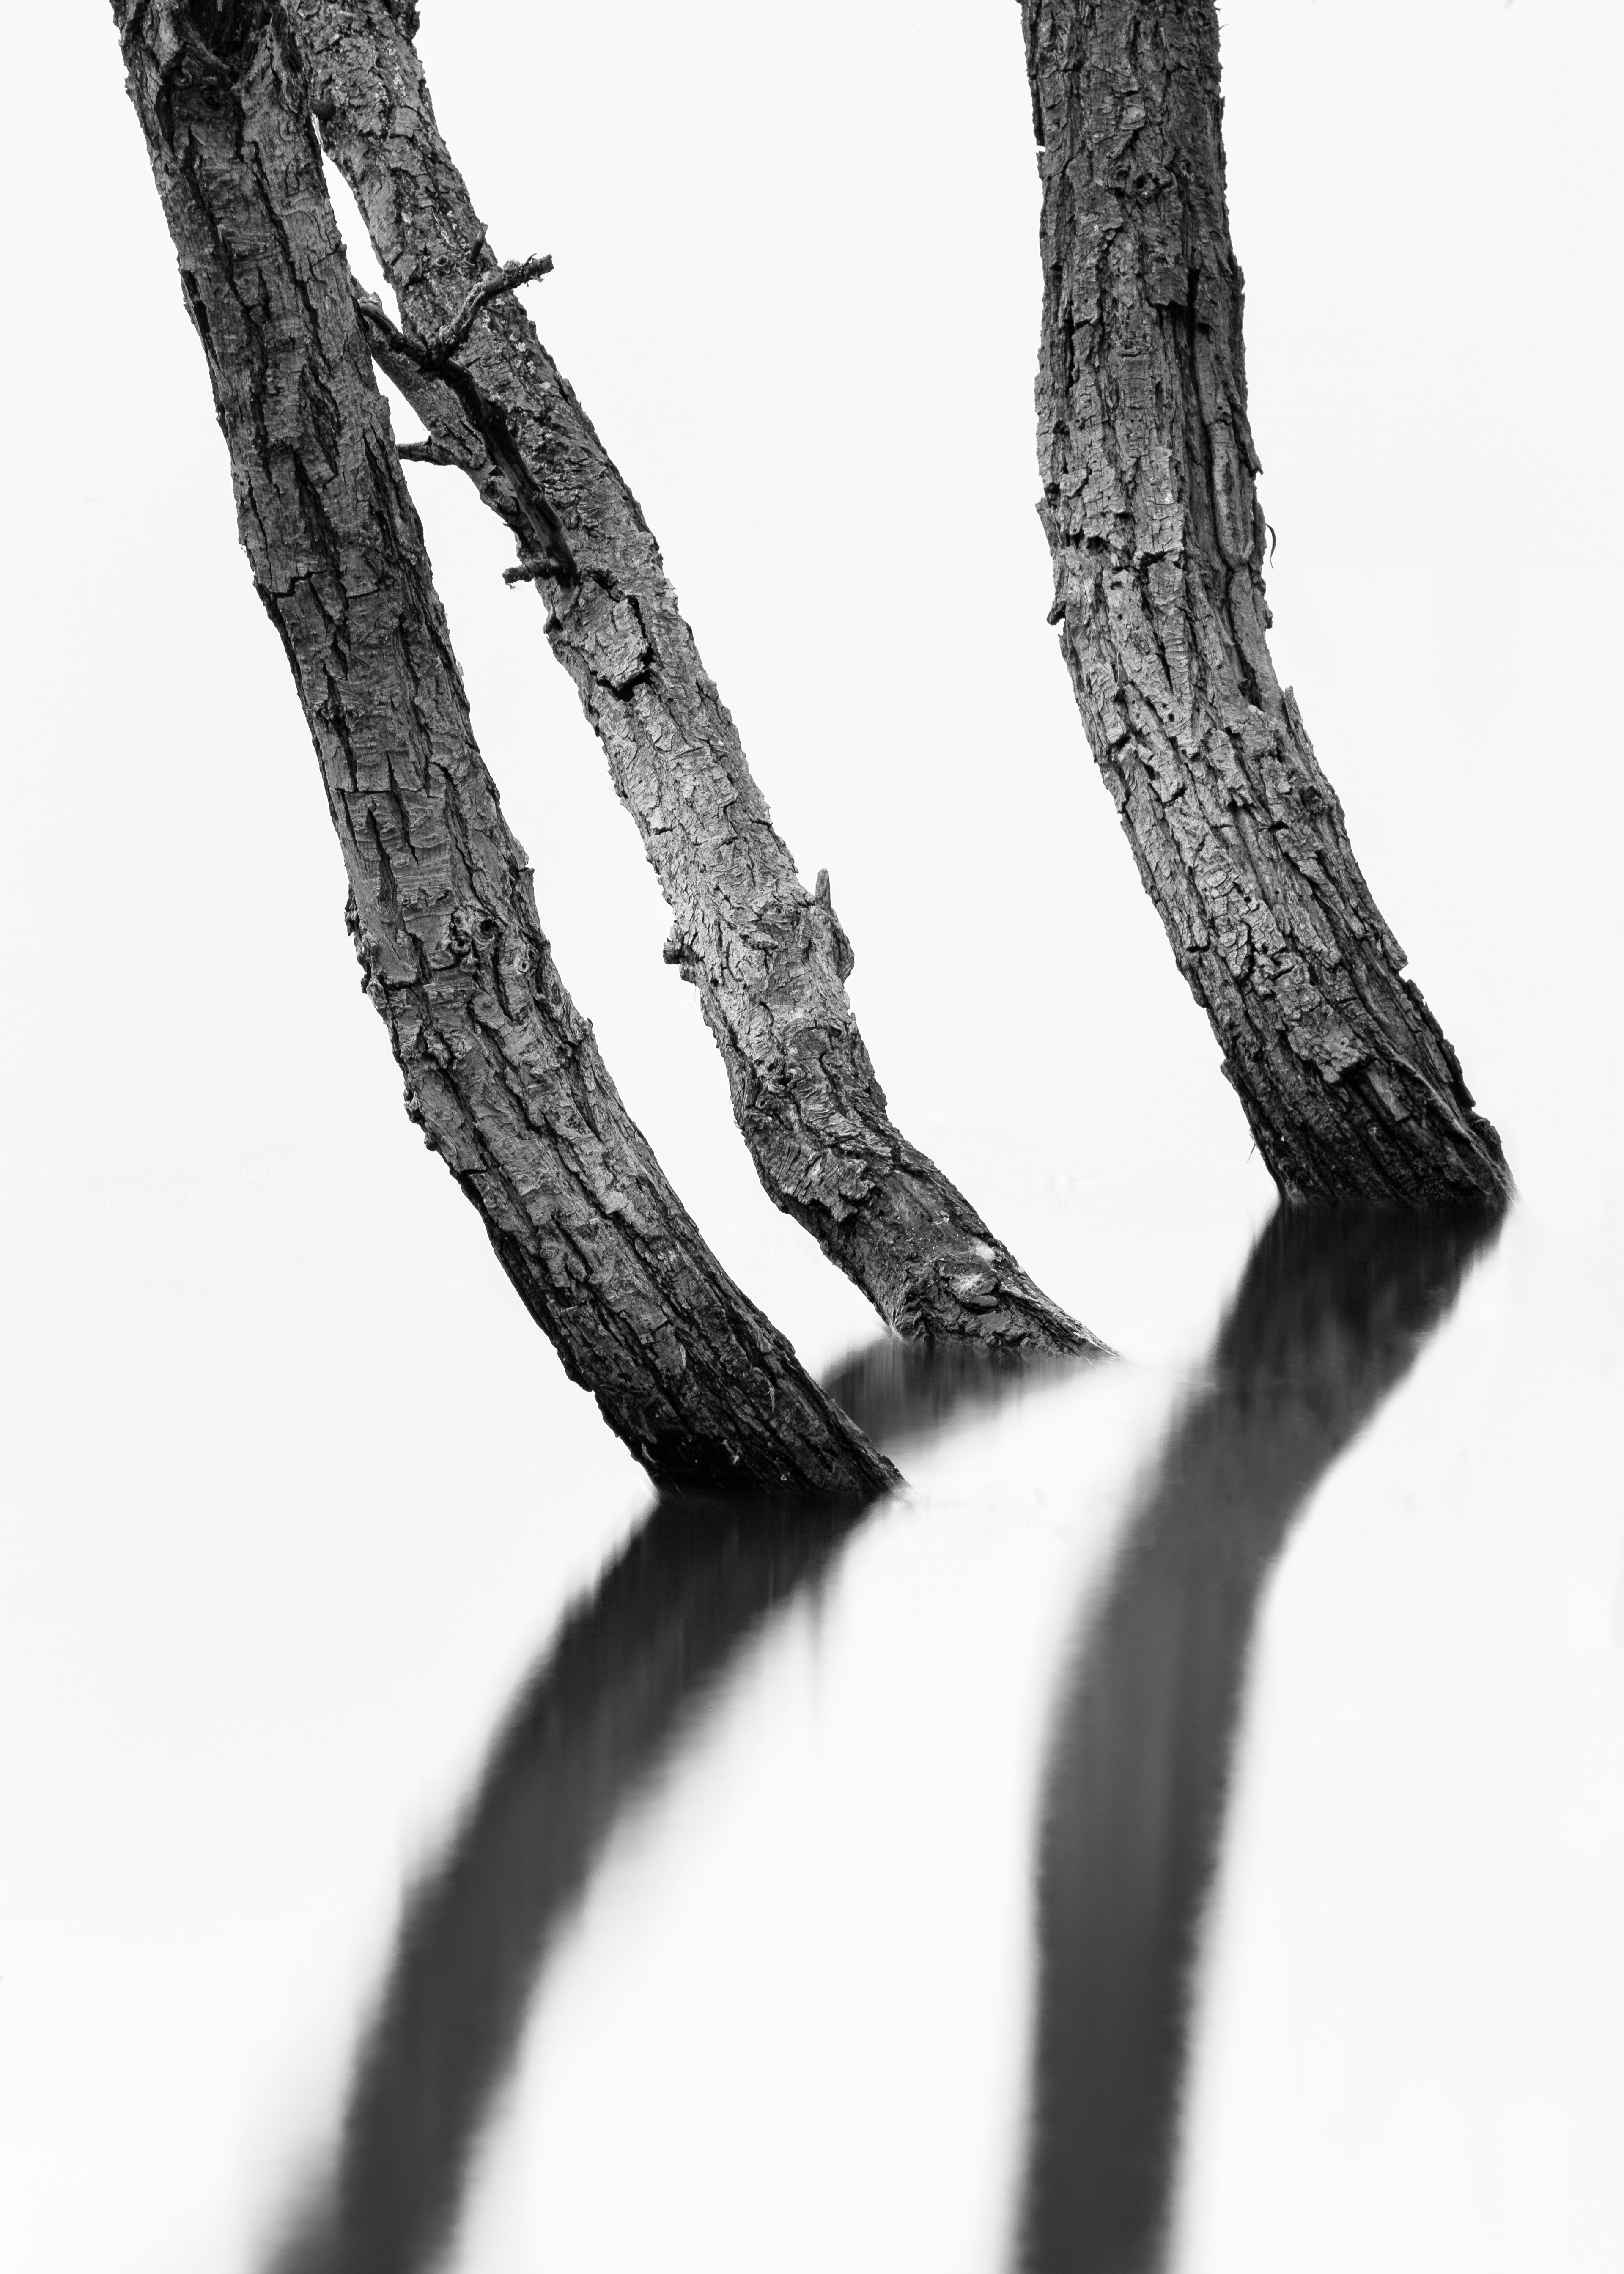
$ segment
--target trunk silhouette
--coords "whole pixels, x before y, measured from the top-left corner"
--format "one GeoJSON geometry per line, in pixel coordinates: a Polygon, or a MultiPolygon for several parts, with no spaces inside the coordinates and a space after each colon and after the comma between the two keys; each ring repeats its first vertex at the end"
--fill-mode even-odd
{"type": "MultiPolygon", "coordinates": [[[[427,2274],[455,2233],[492,2109],[499,2104],[554,1944],[582,1903],[614,1831],[658,1780],[673,1777],[708,1706],[750,1645],[827,1579],[867,1518],[860,1511],[707,1502],[687,1495],[662,1499],[605,1573],[573,1609],[508,1715],[445,1848],[410,1894],[372,2016],[359,2044],[332,2163],[295,2211],[267,2260],[267,2274],[427,2274]]],[[[950,1349],[899,1351],[895,1344],[865,1353],[829,1382],[879,1445],[1019,1392],[1031,1374],[950,1349]]]]}
{"type": "Polygon", "coordinates": [[[665,955],[695,987],[727,1072],[734,1113],[765,1191],[820,1244],[905,1337],[964,1337],[993,1347],[1071,1353],[1101,1346],[1041,1291],[957,1189],[893,1125],[844,985],[853,960],[823,872],[808,895],[749,772],[736,728],[703,665],[640,508],[515,298],[500,296],[480,309],[454,357],[432,351],[478,282],[499,270],[462,177],[443,143],[410,29],[416,10],[381,0],[289,0],[326,146],[354,192],[406,328],[399,331],[375,305],[366,312],[373,352],[430,429],[437,458],[462,468],[515,536],[522,575],[536,582],[547,604],[546,636],[574,681],[674,917],[665,955]]]}
{"type": "Polygon", "coordinates": [[[370,995],[387,1027],[412,1114],[477,1209],[504,1268],[575,1380],[591,1388],[609,1424],[663,1484],[870,1497],[895,1473],[799,1366],[786,1343],[720,1270],[627,1112],[555,969],[535,910],[530,871],[474,740],[460,675],[355,308],[349,271],[310,124],[307,85],[267,0],[117,0],[131,93],[144,131],[230,456],[241,535],[261,599],[283,644],[315,745],[350,883],[349,920],[370,995]]]}
{"type": "Polygon", "coordinates": [[[1088,738],[1180,967],[1213,1026],[1259,1150],[1288,1201],[1492,1204],[1510,1190],[1499,1136],[1477,1113],[1453,1051],[1414,983],[1353,858],[1340,806],[1316,759],[1292,694],[1277,684],[1265,639],[1264,532],[1245,397],[1240,273],[1230,247],[1225,199],[1217,20],[1213,0],[1022,0],[1035,132],[1041,148],[1044,295],[1037,403],[1043,518],[1056,572],[1054,612],[1088,738]]]}
{"type": "Polygon", "coordinates": [[[267,2274],[428,2274],[453,2238],[487,2123],[519,2049],[534,1992],[553,1941],[578,1909],[614,1828],[674,1756],[712,1693],[757,1634],[831,1567],[859,1519],[854,1514],[686,1497],[662,1502],[587,1599],[575,1609],[508,1718],[445,1853],[410,1895],[375,2015],[359,2047],[333,2166],[296,2212],[268,2260],[267,2274]]]}
{"type": "Polygon", "coordinates": [[[1498,1227],[1491,1213],[1455,1210],[1417,1218],[1392,1212],[1281,1212],[1263,1232],[1219,1337],[1207,1382],[1178,1421],[1128,1527],[1104,1596],[1086,1608],[1050,1739],[1039,1890],[1039,2023],[1020,2263],[1028,2274],[1148,2274],[1159,2262],[1170,2196],[1192,1974],[1201,1914],[1219,1853],[1229,1768],[1257,1613],[1272,1567],[1307,1498],[1404,1375],[1452,1305],[1466,1269],[1498,1227]]]}

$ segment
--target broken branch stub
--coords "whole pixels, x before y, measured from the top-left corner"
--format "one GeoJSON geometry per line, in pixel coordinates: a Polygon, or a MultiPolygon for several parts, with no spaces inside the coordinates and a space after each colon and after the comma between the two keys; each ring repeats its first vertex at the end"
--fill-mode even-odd
{"type": "MultiPolygon", "coordinates": [[[[1092,1352],[1103,1347],[1040,1289],[953,1185],[893,1124],[845,987],[851,948],[826,900],[807,892],[748,766],[736,727],[703,665],[640,508],[517,300],[500,295],[455,355],[458,395],[452,400],[442,373],[416,371],[369,322],[374,351],[432,436],[455,455],[515,537],[520,560],[508,582],[536,582],[547,605],[546,637],[574,681],[672,911],[679,958],[726,1065],[735,1118],[767,1193],[807,1229],[902,1335],[1037,1352],[1092,1352]]],[[[386,0],[289,0],[302,50],[339,99],[322,139],[353,191],[404,320],[422,339],[439,335],[495,261],[465,185],[440,135],[418,56],[386,0]]]]}

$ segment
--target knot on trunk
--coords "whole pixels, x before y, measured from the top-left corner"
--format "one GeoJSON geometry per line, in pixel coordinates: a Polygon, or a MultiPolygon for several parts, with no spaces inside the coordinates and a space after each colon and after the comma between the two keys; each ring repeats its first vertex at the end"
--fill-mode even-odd
{"type": "Polygon", "coordinates": [[[854,968],[854,954],[848,937],[831,907],[830,873],[825,868],[818,871],[814,893],[807,904],[814,943],[833,967],[839,982],[844,983],[854,968]]]}
{"type": "Polygon", "coordinates": [[[680,919],[673,922],[672,930],[662,947],[662,960],[665,964],[677,968],[682,979],[688,983],[696,983],[695,966],[698,960],[698,951],[683,930],[680,919]]]}

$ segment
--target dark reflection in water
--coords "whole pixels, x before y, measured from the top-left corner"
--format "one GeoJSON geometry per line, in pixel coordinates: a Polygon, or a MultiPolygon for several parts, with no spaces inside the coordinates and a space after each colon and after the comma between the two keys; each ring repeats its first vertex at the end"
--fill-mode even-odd
{"type": "Polygon", "coordinates": [[[848,1511],[809,1510],[673,1495],[663,1499],[592,1593],[568,1618],[551,1652],[522,1693],[492,1749],[479,1785],[445,1856],[410,1897],[381,2002],[356,2066],[335,2172],[272,2261],[275,2274],[402,2274],[432,2266],[452,2238],[478,2137],[522,2036],[527,2009],[550,1943],[573,1914],[618,1818],[678,1745],[709,1693],[755,1632],[825,1570],[857,1519],[848,1511]]]}
{"type": "MultiPolygon", "coordinates": [[[[357,2055],[335,2165],[270,2257],[270,2274],[426,2274],[450,2246],[482,2133],[523,2036],[526,2014],[552,1943],[575,1912],[616,1824],[680,1748],[718,1684],[754,1638],[822,1579],[865,1515],[861,1511],[666,1495],[592,1591],[572,1612],[497,1736],[478,1786],[442,1858],[410,1896],[377,2014],[357,2055]]],[[[957,1404],[991,1404],[1032,1379],[991,1362],[933,1361],[889,1342],[846,1367],[828,1385],[876,1443],[944,1421],[957,1404]]]]}
{"type": "Polygon", "coordinates": [[[1451,1305],[1467,1265],[1496,1228],[1489,1219],[1279,1213],[1262,1234],[1219,1337],[1206,1384],[1187,1407],[1132,1518],[1103,1597],[1085,1615],[1058,1706],[1047,1775],[1039,1892],[1040,1974],[1032,2139],[1022,2209],[1019,2263],[1031,2274],[1147,2274],[1161,2262],[1169,2210],[1190,1980],[1200,1911],[1214,1866],[1251,1634],[1265,1577],[1304,1500],[1397,1382],[1451,1305]]]}
{"type": "Polygon", "coordinates": [[[910,1344],[885,1337],[843,1364],[824,1383],[824,1388],[874,1442],[888,1452],[981,1412],[989,1412],[1008,1398],[1056,1383],[1081,1370],[1109,1360],[1109,1352],[1031,1360],[962,1347],[910,1344]]]}

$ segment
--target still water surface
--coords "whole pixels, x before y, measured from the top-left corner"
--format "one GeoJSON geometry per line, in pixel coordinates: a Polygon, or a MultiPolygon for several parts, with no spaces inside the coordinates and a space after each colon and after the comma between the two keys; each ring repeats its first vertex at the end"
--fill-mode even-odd
{"type": "MultiPolygon", "coordinates": [[[[918,1481],[858,1521],[673,1500],[656,1503],[552,1639],[511,1705],[380,1961],[331,2130],[262,2259],[267,2274],[500,2274],[525,2264],[610,2270],[641,2264],[1013,2268],[1090,2274],[1267,2260],[1225,2233],[1226,2179],[1204,2172],[1203,2105],[1251,2021],[1224,1996],[1224,1911],[1245,1903],[1259,1839],[1247,1754],[1264,1754],[1255,1665],[1273,1577],[1312,1500],[1410,1376],[1497,1234],[1481,1224],[1278,1217],[1259,1240],[1205,1365],[1168,1403],[1109,1367],[1029,1376],[877,1347],[836,1374],[838,1394],[918,1481]]],[[[1339,2203],[1314,2202],[1297,2264],[1427,2264],[1451,2218],[1452,2155],[1510,2165],[1467,2216],[1492,2263],[1544,2265],[1562,2187],[1590,2193],[1562,2120],[1566,2092],[1618,2080],[1617,2056],[1573,2014],[1567,2031],[1594,2080],[1529,2075],[1534,2048],[1507,2033],[1490,2076],[1416,2075],[1427,2019],[1405,1970],[1387,1979],[1369,1934],[1432,1862],[1467,1882],[1504,1859],[1389,1841],[1359,1855],[1334,1905],[1343,1967],[1384,2011],[1375,2103],[1343,2112],[1312,2152],[1336,2172],[1339,2203]]],[[[1318,1776],[1329,1784],[1360,1726],[1381,1731],[1395,1638],[1367,1624],[1318,1776]]],[[[1482,1458],[1467,1417],[1424,1406],[1410,1421],[1452,1474],[1482,1458]]],[[[1309,2104],[1345,2056],[1312,2036],[1312,1996],[1294,2047],[1309,2104]]],[[[1419,1935],[1400,1968],[1449,1970],[1430,1890],[1413,1894],[1419,1935]]],[[[1363,1487],[1427,1519],[1390,1449],[1363,1487]]],[[[1372,1547],[1394,1588],[1406,1578],[1389,1503],[1372,1547]]],[[[1470,1675],[1446,1630],[1431,1641],[1440,1688],[1470,1675]]],[[[1437,1758],[1421,1780],[1481,1773],[1481,1763],[1437,1758]]],[[[1512,1969],[1540,1963],[1535,1939],[1500,1954],[1512,1969]]],[[[1618,1788],[1606,1845],[1617,1887],[1618,1788]]]]}
{"type": "MultiPolygon", "coordinates": [[[[26,1862],[90,1856],[94,1910],[53,1897],[77,1992],[51,2016],[37,1969],[12,1983],[11,2058],[42,2157],[11,2190],[30,2263],[283,2274],[619,2274],[635,2266],[1105,2274],[1601,2270],[1624,2259],[1615,2146],[1624,2107],[1624,1623],[1610,1292],[1517,1215],[1506,1226],[1276,1217],[1256,1241],[1207,1349],[1178,1367],[1109,1362],[1026,1374],[873,1346],[835,1369],[833,1385],[911,1481],[860,1518],[671,1499],[637,1507],[588,1478],[583,1577],[557,1613],[514,1606],[531,1660],[480,1714],[426,1650],[418,1683],[387,1690],[391,1574],[422,1551],[373,1544],[375,1626],[342,1638],[344,1697],[380,1682],[379,1726],[360,1742],[298,1618],[275,1685],[217,1686],[234,1801],[169,1803],[187,1758],[154,1758],[122,1817],[109,1796],[131,1773],[108,1690],[96,1709],[100,1754],[31,1826],[26,1862]],[[304,1836],[233,1864],[234,1804],[281,1822],[243,1696],[295,1722],[282,1751],[308,1789],[304,1836]],[[219,1964],[199,1923],[234,1907],[241,1934],[219,1964]],[[102,2055],[73,2022],[103,1980],[102,2055]]],[[[132,1714],[184,1633],[184,1588],[142,1606],[132,1714]]]]}

